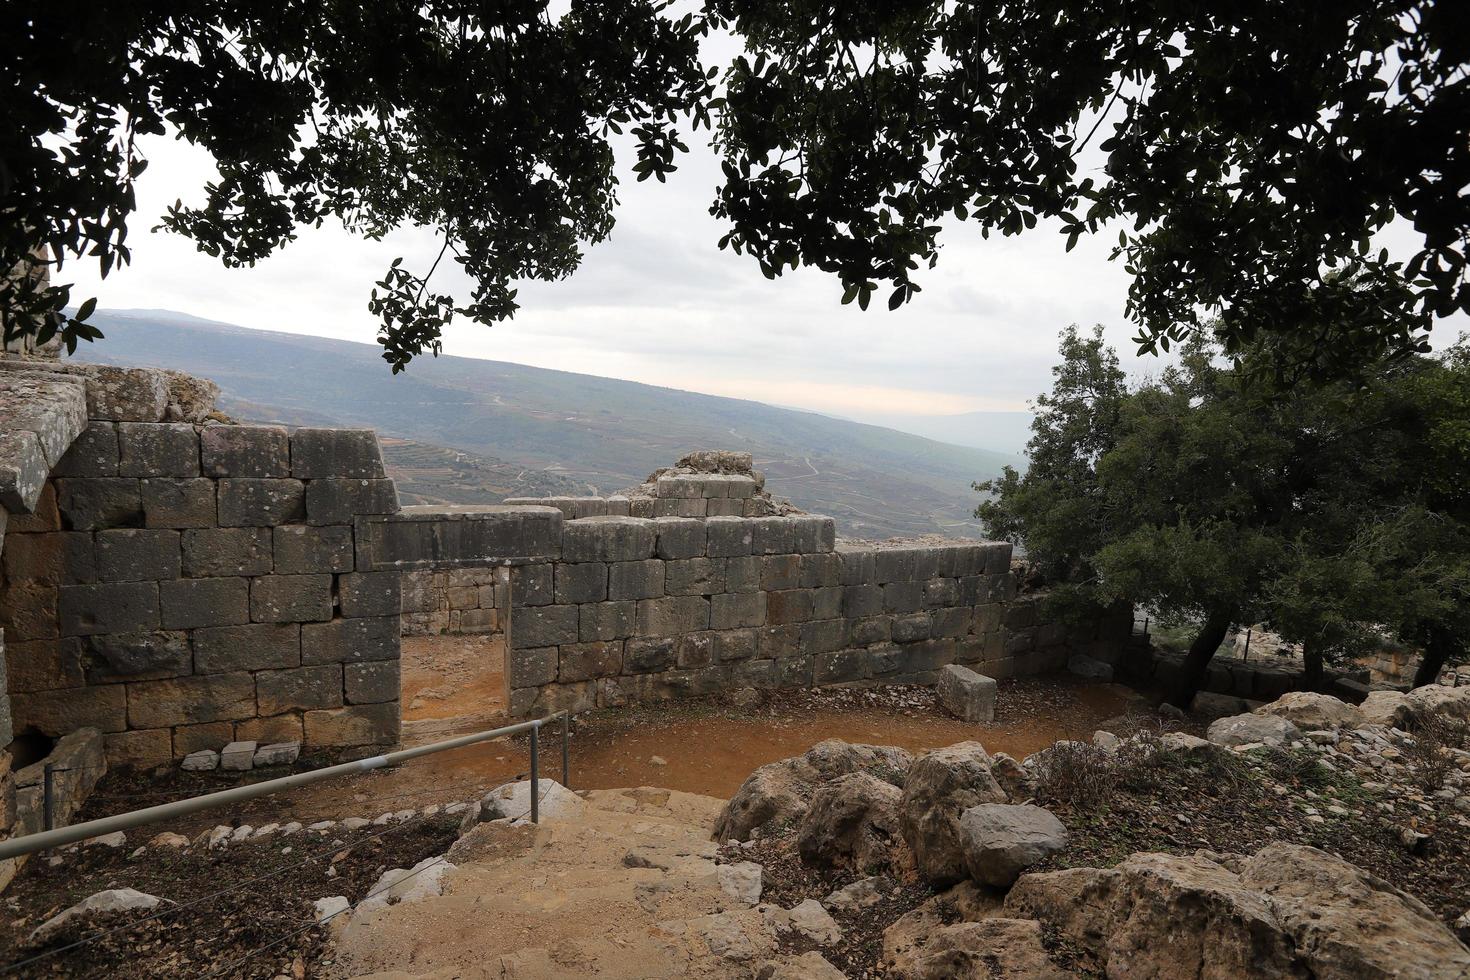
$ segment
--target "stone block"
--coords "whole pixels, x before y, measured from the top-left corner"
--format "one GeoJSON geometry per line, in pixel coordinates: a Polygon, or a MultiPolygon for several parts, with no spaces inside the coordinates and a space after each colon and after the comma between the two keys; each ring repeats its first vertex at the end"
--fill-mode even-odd
{"type": "Polygon", "coordinates": [[[884,600],[884,611],[891,613],[910,613],[920,611],[923,603],[922,583],[911,581],[889,582],[883,586],[884,600]]]}
{"type": "Polygon", "coordinates": [[[102,732],[119,732],[128,728],[126,694],[124,685],[102,685],[88,688],[32,692],[13,692],[10,697],[14,730],[19,732],[33,728],[45,736],[60,737],[84,728],[94,728],[102,732]]]}
{"type": "Polygon", "coordinates": [[[711,517],[706,522],[706,554],[710,557],[735,557],[752,555],[756,521],[745,518],[725,517],[711,517]]]}
{"type": "Polygon", "coordinates": [[[22,431],[0,431],[0,505],[14,513],[29,513],[34,510],[48,475],[49,467],[39,439],[34,433],[22,431]]]}
{"type": "Polygon", "coordinates": [[[351,524],[358,515],[390,515],[399,512],[399,503],[394,482],[389,479],[314,479],[308,483],[306,493],[307,522],[313,525],[330,525],[351,524]]]}
{"type": "Polygon", "coordinates": [[[113,477],[118,475],[119,447],[117,432],[114,423],[103,421],[94,421],[89,423],[63,456],[50,475],[58,477],[113,477]]]}
{"type": "Polygon", "coordinates": [[[345,478],[350,479],[380,479],[386,476],[376,433],[370,429],[299,428],[291,432],[291,475],[297,479],[345,478]]]}
{"type": "Polygon", "coordinates": [[[286,478],[291,476],[291,455],[287,430],[281,426],[214,425],[205,427],[200,433],[200,448],[202,471],[207,476],[229,478],[286,478]]]}
{"type": "Polygon", "coordinates": [[[234,740],[234,725],[229,721],[178,726],[172,730],[172,756],[176,759],[180,759],[195,752],[212,751],[216,753],[227,744],[234,740]]]}
{"type": "Polygon", "coordinates": [[[192,578],[266,575],[272,570],[272,537],[270,528],[246,527],[242,528],[219,528],[187,529],[182,532],[182,571],[185,576],[192,578]]]}
{"type": "Polygon", "coordinates": [[[247,670],[280,669],[301,665],[301,628],[295,623],[280,624],[254,624],[196,629],[193,634],[194,666],[197,673],[222,673],[247,670]]]}
{"type": "Polygon", "coordinates": [[[724,592],[724,559],[691,558],[668,561],[665,568],[665,593],[671,596],[706,596],[724,592]]]}
{"type": "Polygon", "coordinates": [[[813,589],[809,590],[812,597],[812,618],[817,619],[835,619],[842,616],[842,608],[843,588],[839,586],[813,589]]]}
{"type": "Polygon", "coordinates": [[[84,687],[83,648],[81,641],[75,638],[64,639],[48,638],[36,640],[12,640],[0,646],[5,666],[0,672],[7,675],[7,691],[14,693],[84,687]]]}
{"type": "Polygon", "coordinates": [[[658,500],[648,497],[635,497],[629,499],[628,516],[652,519],[659,515],[656,514],[658,500]]]}
{"type": "Polygon", "coordinates": [[[997,688],[996,681],[963,666],[951,664],[940,669],[937,691],[939,702],[945,709],[960,720],[970,722],[990,722],[994,720],[994,711],[997,688]]]}
{"type": "Polygon", "coordinates": [[[798,588],[801,580],[801,556],[793,554],[761,557],[760,588],[764,590],[786,590],[798,588]]]}
{"type": "MultiPolygon", "coordinates": [[[[154,681],[133,682],[126,685],[128,722],[135,728],[165,727],[250,718],[257,714],[254,678],[248,672],[194,676],[154,681]]],[[[115,685],[100,689],[109,690],[125,687],[115,685]]]]}
{"type": "Polygon", "coordinates": [[[160,599],[159,584],[152,582],[62,586],[59,591],[57,612],[61,635],[72,636],[105,633],[121,633],[142,632],[158,628],[160,624],[160,599]]]}
{"type": "Polygon", "coordinates": [[[165,417],[168,401],[167,376],[160,370],[145,368],[127,368],[89,364],[86,369],[87,375],[87,413],[89,418],[119,421],[159,422],[165,417]]]}
{"type": "Polygon", "coordinates": [[[511,595],[512,607],[547,605],[555,601],[553,563],[514,566],[510,571],[511,595]]]}
{"type": "Polygon", "coordinates": [[[636,600],[660,597],[665,594],[665,583],[666,563],[655,559],[641,561],[619,562],[609,565],[608,598],[612,600],[636,600]]]}
{"type": "Polygon", "coordinates": [[[813,663],[813,680],[816,685],[850,683],[864,679],[867,675],[867,658],[866,651],[859,649],[846,649],[823,653],[815,656],[813,663]]]}
{"type": "Polygon", "coordinates": [[[710,628],[718,630],[746,628],[763,626],[766,622],[766,595],[761,592],[715,594],[710,599],[710,628]]]}
{"type": "Polygon", "coordinates": [[[629,517],[601,517],[584,519],[565,524],[562,533],[562,560],[572,562],[624,562],[653,558],[656,546],[656,524],[645,519],[629,517]]]}
{"type": "Polygon", "coordinates": [[[957,607],[933,609],[930,614],[932,625],[932,635],[938,637],[963,637],[969,633],[972,623],[972,612],[969,608],[957,607]]]}
{"type": "Polygon", "coordinates": [[[97,577],[92,534],[85,532],[45,532],[30,534],[11,534],[8,539],[0,537],[0,554],[5,576],[12,585],[22,582],[51,586],[94,583],[97,577]]]}
{"type": "Polygon", "coordinates": [[[196,477],[200,475],[199,434],[193,425],[185,423],[152,423],[120,422],[117,427],[119,452],[118,475],[125,477],[196,477]]]}
{"type": "MultiPolygon", "coordinates": [[[[706,492],[706,477],[701,474],[675,474],[661,475],[655,483],[655,492],[657,497],[666,499],[675,498],[685,499],[715,496],[716,494],[706,492]]],[[[720,496],[725,495],[721,491],[720,496]]]]}
{"type": "Polygon", "coordinates": [[[679,669],[694,669],[708,666],[715,661],[713,655],[716,632],[703,631],[683,634],[675,638],[676,644],[676,664],[679,669]]]}
{"type": "Polygon", "coordinates": [[[774,662],[774,684],[780,689],[792,689],[810,687],[814,684],[814,658],[810,656],[798,656],[798,657],[779,659],[774,662]]]}
{"type": "Polygon", "coordinates": [[[616,676],[622,672],[623,641],[601,642],[569,644],[560,648],[558,682],[562,683],[577,682],[603,677],[616,676]]]}
{"type": "Polygon", "coordinates": [[[922,602],[924,608],[929,609],[957,604],[958,598],[958,585],[956,580],[952,578],[937,578],[929,580],[923,584],[922,602]]]}
{"type": "Polygon", "coordinates": [[[393,745],[398,741],[400,729],[399,705],[395,702],[390,703],[358,705],[341,708],[305,712],[304,718],[305,744],[315,746],[393,745]]]}
{"type": "Polygon", "coordinates": [[[555,601],[562,604],[591,603],[601,602],[607,598],[608,566],[601,562],[562,562],[554,564],[554,581],[555,601]]]}
{"type": "Polygon", "coordinates": [[[205,478],[180,479],[159,478],[140,480],[141,505],[144,517],[143,524],[151,528],[213,528],[217,522],[216,481],[205,478]]]}
{"type": "Polygon", "coordinates": [[[325,664],[281,670],[266,670],[255,674],[256,686],[256,697],[259,713],[265,715],[279,715],[290,711],[340,707],[343,703],[343,667],[337,664],[325,664]]]}
{"type": "Polygon", "coordinates": [[[253,740],[263,744],[268,744],[293,741],[300,742],[304,739],[304,731],[302,719],[299,714],[292,713],[278,716],[262,718],[253,718],[238,722],[234,726],[236,738],[243,740],[253,740]]]}
{"type": "Polygon", "coordinates": [[[193,669],[192,651],[187,634],[176,631],[104,634],[63,642],[75,644],[86,667],[87,683],[94,684],[134,680],[150,680],[189,675],[193,669]]]}
{"type": "Polygon", "coordinates": [[[653,521],[656,538],[656,553],[659,558],[672,560],[704,557],[706,546],[706,523],[696,518],[662,517],[653,521]]]}
{"type": "Polygon", "coordinates": [[[291,765],[296,762],[300,755],[301,745],[299,741],[286,742],[262,745],[256,750],[254,758],[254,767],[259,768],[266,768],[291,765]]]}
{"type": "Polygon", "coordinates": [[[1009,602],[1016,597],[1016,585],[1015,576],[1009,572],[988,576],[989,585],[988,592],[988,598],[990,602],[1009,602]]]}
{"type": "Polygon", "coordinates": [[[932,622],[928,614],[920,612],[911,614],[896,616],[892,623],[892,638],[895,643],[910,643],[931,638],[932,622]]]}
{"type": "Polygon", "coordinates": [[[728,558],[710,560],[723,562],[725,577],[725,591],[731,593],[746,593],[760,591],[761,572],[765,558],[754,556],[740,556],[728,558]]]}
{"type": "Polygon", "coordinates": [[[273,526],[281,524],[298,523],[306,519],[305,498],[305,486],[300,480],[260,478],[227,478],[219,480],[217,497],[218,521],[221,526],[273,526]]]}
{"type": "Polygon", "coordinates": [[[986,633],[995,632],[1001,629],[1006,607],[1001,604],[987,604],[973,608],[972,630],[977,633],[986,633]]]}
{"type": "Polygon", "coordinates": [[[480,596],[479,589],[474,586],[451,586],[444,590],[448,605],[451,610],[461,610],[479,607],[480,596]]]}
{"type": "Polygon", "coordinates": [[[876,568],[876,554],[873,550],[840,550],[835,552],[839,560],[841,571],[840,584],[846,586],[868,584],[878,584],[876,568]]]}
{"type": "Polygon", "coordinates": [[[751,553],[759,555],[787,554],[794,552],[796,540],[796,517],[763,517],[751,520],[753,531],[751,553]]]}
{"type": "Polygon", "coordinates": [[[710,625],[710,601],[700,596],[672,596],[663,598],[639,600],[637,614],[637,634],[643,636],[667,636],[708,629],[710,625]]]}
{"type": "MultiPolygon", "coordinates": [[[[67,611],[60,608],[58,587],[30,581],[18,581],[10,584],[4,594],[5,602],[0,608],[0,624],[13,640],[34,640],[59,637],[67,627],[65,616],[67,611]]],[[[74,597],[74,601],[83,604],[69,607],[78,613],[90,615],[89,603],[101,598],[114,599],[114,594],[110,593],[83,593],[74,597]]],[[[120,587],[77,586],[78,589],[115,589],[120,587]]]]}
{"type": "Polygon", "coordinates": [[[703,518],[707,515],[707,500],[703,498],[662,498],[654,500],[653,514],[654,518],[665,517],[703,518]]]}
{"type": "Polygon", "coordinates": [[[255,753],[259,744],[254,741],[235,741],[226,745],[220,753],[220,766],[221,770],[238,771],[249,771],[253,769],[255,753]]]}
{"type": "Polygon", "coordinates": [[[358,518],[354,524],[358,571],[425,568],[484,567],[489,560],[500,558],[527,559],[560,557],[562,545],[562,513],[552,508],[510,508],[494,505],[479,507],[406,507],[397,515],[358,518]]]}
{"type": "MultiPolygon", "coordinates": [[[[259,623],[316,622],[329,620],[333,617],[332,574],[312,574],[308,575],[269,575],[250,579],[250,620],[259,623]]],[[[388,613],[397,615],[398,611],[396,594],[388,613]]],[[[344,614],[350,615],[344,605],[344,614]]]]}
{"type": "Polygon", "coordinates": [[[119,527],[140,527],[145,523],[138,479],[124,478],[62,478],[56,480],[58,506],[63,527],[69,530],[82,531],[119,527]]]}
{"type": "Polygon", "coordinates": [[[849,640],[852,646],[869,646],[890,641],[892,618],[888,616],[878,616],[849,620],[849,640]]]}
{"type": "Polygon", "coordinates": [[[804,554],[831,553],[835,545],[835,523],[832,518],[815,515],[799,515],[787,518],[791,523],[791,536],[792,550],[804,554]]]}
{"type": "Polygon", "coordinates": [[[346,701],[350,704],[378,703],[398,700],[401,692],[400,662],[395,660],[344,665],[343,676],[346,701]]]}
{"type": "Polygon", "coordinates": [[[710,517],[721,516],[743,516],[747,501],[742,499],[707,499],[705,503],[706,515],[710,517]]]}
{"type": "Polygon", "coordinates": [[[343,525],[325,526],[299,525],[286,525],[272,528],[275,572],[286,574],[303,574],[352,571],[354,563],[354,549],[352,527],[343,525]]]}
{"type": "Polygon", "coordinates": [[[512,648],[519,649],[554,646],[579,641],[579,616],[578,607],[574,605],[554,605],[514,609],[511,616],[510,635],[512,648]]]}
{"type": "Polygon", "coordinates": [[[760,630],[757,635],[757,657],[761,659],[785,659],[800,656],[802,652],[801,641],[802,624],[787,624],[789,625],[768,626],[760,630]]]}
{"type": "Polygon", "coordinates": [[[732,668],[731,680],[732,686],[769,690],[777,688],[775,665],[774,660],[755,660],[735,664],[732,668]]]}
{"type": "Polygon", "coordinates": [[[767,599],[766,623],[773,626],[804,622],[812,619],[813,607],[811,590],[797,590],[775,591],[766,593],[767,599]]]}
{"type": "Polygon", "coordinates": [[[804,588],[826,588],[837,587],[842,584],[842,561],[836,553],[824,553],[822,554],[805,554],[800,557],[801,573],[799,585],[804,588]]]}
{"type": "MultiPolygon", "coordinates": [[[[1013,548],[1009,542],[988,542],[985,546],[985,552],[986,558],[984,572],[989,575],[1009,574],[1013,548]]],[[[1130,627],[1131,625],[1131,611],[1130,613],[1130,627]]]]}
{"type": "Polygon", "coordinates": [[[558,647],[516,648],[507,657],[507,677],[509,686],[513,688],[538,686],[556,682],[559,663],[558,647]]]}
{"type": "Polygon", "coordinates": [[[720,630],[712,633],[713,639],[712,654],[714,662],[727,664],[748,661],[755,658],[757,650],[757,639],[754,629],[742,629],[738,630],[720,630]]]}
{"type": "Polygon", "coordinates": [[[622,639],[633,635],[636,627],[636,601],[625,601],[592,603],[579,605],[579,642],[584,643],[622,639]]]}
{"type": "Polygon", "coordinates": [[[832,652],[847,646],[847,622],[839,619],[824,619],[805,623],[800,625],[800,649],[802,653],[817,654],[832,652]]]}
{"type": "Polygon", "coordinates": [[[917,576],[917,554],[914,548],[895,548],[877,551],[874,555],[874,581],[883,584],[898,582],[912,582],[917,576]]]}
{"type": "Polygon", "coordinates": [[[170,730],[165,728],[114,733],[106,735],[105,747],[108,764],[113,767],[149,768],[172,762],[172,739],[170,730]]]}
{"type": "Polygon", "coordinates": [[[637,674],[664,671],[674,666],[676,659],[676,641],[670,637],[634,637],[625,642],[623,668],[624,674],[637,674]]]}
{"type": "Polygon", "coordinates": [[[399,616],[361,618],[341,618],[322,623],[306,623],[301,628],[301,662],[305,665],[328,663],[347,663],[399,659],[400,653],[399,616]]]}
{"type": "Polygon", "coordinates": [[[401,572],[388,572],[356,573],[343,574],[338,577],[339,599],[342,615],[348,617],[388,616],[399,614],[401,608],[401,572]]]}
{"type": "Polygon", "coordinates": [[[162,627],[166,629],[186,629],[209,626],[238,625],[250,622],[249,587],[245,578],[233,577],[221,577],[162,582],[158,586],[162,627]]]}
{"type": "Polygon", "coordinates": [[[97,533],[95,544],[97,580],[104,582],[156,581],[163,579],[177,579],[180,575],[181,557],[179,532],[174,530],[146,529],[110,529],[97,533]]]}

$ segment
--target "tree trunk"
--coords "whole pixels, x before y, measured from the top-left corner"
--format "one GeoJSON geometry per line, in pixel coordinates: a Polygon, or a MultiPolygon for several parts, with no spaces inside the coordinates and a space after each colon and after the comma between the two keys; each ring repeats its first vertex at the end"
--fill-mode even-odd
{"type": "Polygon", "coordinates": [[[1303,651],[1304,669],[1302,677],[1302,689],[1306,691],[1320,691],[1323,682],[1324,672],[1324,664],[1323,655],[1320,647],[1316,642],[1308,641],[1303,644],[1303,651]]]}
{"type": "Polygon", "coordinates": [[[1439,676],[1453,649],[1454,643],[1449,631],[1441,628],[1432,628],[1428,633],[1423,655],[1412,682],[1412,687],[1416,688],[1437,682],[1439,676]]]}
{"type": "Polygon", "coordinates": [[[1210,613],[1189,649],[1183,664],[1179,678],[1172,692],[1166,697],[1166,701],[1185,711],[1189,711],[1195,695],[1203,684],[1211,658],[1224,640],[1234,617],[1233,613],[1210,613]]]}

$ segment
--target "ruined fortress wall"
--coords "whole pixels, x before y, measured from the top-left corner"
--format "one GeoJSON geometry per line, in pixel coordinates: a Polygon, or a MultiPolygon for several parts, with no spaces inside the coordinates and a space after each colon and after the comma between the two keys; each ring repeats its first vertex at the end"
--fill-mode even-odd
{"type": "MultiPolygon", "coordinates": [[[[392,514],[399,506],[371,430],[287,429],[164,420],[182,414],[162,372],[108,372],[79,376],[57,372],[42,385],[85,390],[84,415],[65,405],[47,409],[78,430],[54,465],[24,477],[30,489],[3,502],[11,512],[0,555],[0,624],[4,631],[11,727],[56,736],[91,727],[105,733],[108,758],[115,762],[154,764],[237,739],[342,746],[393,743],[398,736],[399,572],[357,569],[354,521],[363,515],[392,514]]],[[[36,376],[13,369],[1,375],[13,388],[36,376]]]]}

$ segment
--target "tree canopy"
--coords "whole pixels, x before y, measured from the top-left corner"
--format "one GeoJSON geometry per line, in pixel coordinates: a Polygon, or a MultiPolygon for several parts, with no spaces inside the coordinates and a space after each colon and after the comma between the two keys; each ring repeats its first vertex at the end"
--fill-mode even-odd
{"type": "Polygon", "coordinates": [[[1178,364],[1126,391],[1098,334],[1088,340],[1072,330],[1065,334],[1053,392],[1041,399],[1029,452],[1040,465],[976,487],[995,494],[976,509],[990,533],[1021,543],[1065,601],[1104,604],[1120,600],[1148,605],[1166,617],[1195,623],[1196,634],[1171,701],[1187,709],[1230,626],[1264,623],[1304,647],[1307,686],[1321,682],[1322,665],[1392,635],[1424,650],[1427,680],[1447,661],[1464,657],[1470,630],[1470,510],[1459,488],[1470,475],[1460,411],[1470,390],[1470,360],[1461,346],[1440,357],[1380,359],[1357,382],[1301,383],[1283,390],[1260,382],[1254,359],[1271,355],[1247,350],[1238,366],[1223,361],[1220,348],[1196,337],[1185,344],[1178,364]]]}
{"type": "MultiPolygon", "coordinates": [[[[626,130],[637,145],[637,178],[665,177],[686,145],[680,128],[709,126],[725,172],[711,211],[729,227],[720,244],[753,256],[768,277],[802,264],[834,274],[846,300],[866,307],[876,292],[893,308],[915,299],[948,218],[1011,236],[1052,218],[1072,245],[1082,234],[1118,234],[1115,254],[1133,278],[1126,309],[1148,351],[1209,328],[1232,357],[1256,343],[1276,372],[1339,377],[1386,354],[1419,352],[1434,319],[1470,309],[1466,254],[1470,231],[1470,5],[1429,0],[1341,0],[1099,4],[1077,0],[841,3],[806,0],[704,0],[701,12],[678,15],[656,0],[576,0],[556,18],[545,0],[476,4],[439,0],[344,4],[231,0],[97,5],[63,0],[27,7],[0,38],[0,59],[13,83],[0,109],[0,270],[28,261],[96,260],[105,274],[128,260],[134,183],[145,166],[136,137],[170,130],[212,154],[221,176],[161,220],[228,265],[250,265],[329,218],[372,238],[410,224],[435,228],[473,285],[466,299],[433,289],[428,270],[392,264],[369,299],[387,358],[397,371],[423,350],[438,351],[441,328],[456,314],[489,324],[515,314],[517,280],[563,278],[612,227],[617,183],[611,138],[626,130]],[[733,33],[746,51],[724,68],[700,63],[700,39],[713,30],[733,33]],[[1402,257],[1372,248],[1372,237],[1402,217],[1418,245],[1402,257]],[[1090,146],[1106,155],[1100,171],[1083,173],[1078,160],[1090,146]]],[[[64,286],[17,275],[0,281],[4,337],[95,337],[64,286]]]]}

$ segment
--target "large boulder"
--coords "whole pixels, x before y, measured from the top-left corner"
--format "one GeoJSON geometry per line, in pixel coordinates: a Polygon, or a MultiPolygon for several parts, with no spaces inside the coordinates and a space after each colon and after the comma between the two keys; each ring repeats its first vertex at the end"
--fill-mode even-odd
{"type": "Polygon", "coordinates": [[[1258,743],[1274,747],[1282,747],[1302,740],[1301,732],[1296,726],[1285,718],[1275,715],[1247,713],[1217,719],[1210,724],[1207,733],[1208,740],[1218,745],[1229,746],[1258,743]]]}
{"type": "Polygon", "coordinates": [[[755,973],[756,980],[846,980],[846,976],[834,967],[815,950],[799,955],[790,955],[763,962],[755,973]]]}
{"type": "Polygon", "coordinates": [[[1311,692],[1288,692],[1275,701],[1257,708],[1256,713],[1284,718],[1303,730],[1316,730],[1359,727],[1364,720],[1356,707],[1330,695],[1311,692]]]}
{"type": "MultiPolygon", "coordinates": [[[[504,819],[516,823],[529,823],[531,815],[531,783],[526,780],[518,780],[498,787],[486,794],[478,804],[469,808],[462,823],[461,833],[466,832],[478,823],[504,819]]],[[[537,817],[540,822],[551,822],[576,818],[581,815],[585,807],[584,801],[573,792],[554,780],[540,778],[537,805],[537,817]]]]}
{"type": "Polygon", "coordinates": [[[854,772],[837,778],[819,787],[812,797],[809,808],[800,823],[797,839],[798,852],[806,863],[822,867],[851,867],[865,871],[881,869],[890,864],[889,851],[899,834],[898,809],[901,793],[898,788],[865,772],[854,772]]]}
{"type": "Polygon", "coordinates": [[[927,936],[925,942],[907,947],[888,964],[887,976],[900,980],[991,980],[1009,978],[1033,980],[1061,980],[1074,975],[1059,968],[1049,957],[1042,943],[1040,922],[1027,919],[991,918],[940,927],[927,936]]]}
{"type": "Polygon", "coordinates": [[[1383,690],[1370,692],[1358,707],[1364,724],[1402,728],[1411,716],[1409,703],[1405,692],[1383,690]]]}
{"type": "Polygon", "coordinates": [[[914,757],[899,747],[855,744],[829,739],[818,744],[802,755],[767,764],[751,774],[717,816],[713,832],[714,840],[748,840],[753,830],[772,823],[796,823],[804,815],[817,788],[830,780],[855,772],[865,772],[899,786],[914,757]]]}
{"type": "Polygon", "coordinates": [[[1453,688],[1432,683],[1415,689],[1405,694],[1405,703],[1412,718],[1436,717],[1444,720],[1470,723],[1470,687],[1453,688]]]}
{"type": "Polygon", "coordinates": [[[925,753],[909,767],[900,803],[900,825],[903,836],[913,854],[918,873],[929,882],[939,885],[954,883],[966,876],[965,852],[959,836],[959,818],[966,809],[986,803],[1006,803],[1008,798],[990,771],[990,759],[980,742],[967,741],[925,753]]]}
{"type": "Polygon", "coordinates": [[[1318,980],[1371,977],[1422,978],[1470,976],[1470,951],[1425,905],[1385,881],[1333,855],[1309,846],[1273,843],[1246,861],[1241,873],[1242,884],[1263,893],[1295,945],[1299,959],[1318,980]]]}
{"type": "Polygon", "coordinates": [[[960,839],[970,876],[980,883],[1003,889],[1011,887],[1023,871],[1065,847],[1067,838],[1065,827],[1050,811],[1035,805],[983,804],[964,811],[959,822],[960,839]]]}
{"type": "Polygon", "coordinates": [[[1199,980],[1203,978],[1301,978],[1307,975],[1294,961],[1292,943],[1264,896],[1242,884],[1238,876],[1208,858],[1139,852],[1112,869],[1077,869],[1022,875],[1006,897],[1005,914],[1037,919],[1094,956],[1109,976],[1148,977],[1157,980],[1199,980]]]}

